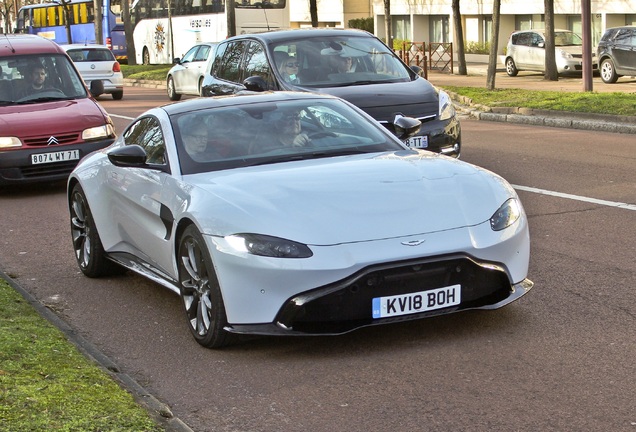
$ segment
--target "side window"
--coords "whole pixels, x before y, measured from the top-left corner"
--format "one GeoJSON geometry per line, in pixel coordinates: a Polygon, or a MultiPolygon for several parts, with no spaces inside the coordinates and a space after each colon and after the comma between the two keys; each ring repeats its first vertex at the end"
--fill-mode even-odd
{"type": "Polygon", "coordinates": [[[124,140],[127,145],[139,145],[147,152],[147,163],[162,165],[166,164],[165,149],[165,144],[160,125],[157,119],[153,117],[146,117],[139,120],[129,127],[124,134],[124,140]]]}
{"type": "Polygon", "coordinates": [[[205,61],[207,60],[210,49],[211,48],[207,45],[204,45],[200,46],[194,58],[194,61],[205,61]]]}
{"type": "Polygon", "coordinates": [[[538,34],[536,33],[531,33],[531,46],[535,47],[539,46],[539,44],[544,42],[543,38],[538,34]]]}
{"type": "Polygon", "coordinates": [[[196,46],[192,48],[183,56],[183,57],[181,60],[182,64],[184,62],[190,62],[194,60],[196,52],[200,48],[196,46]]]}
{"type": "Polygon", "coordinates": [[[263,48],[260,43],[253,41],[247,45],[245,60],[245,71],[242,78],[244,79],[251,76],[261,76],[267,81],[269,89],[274,89],[275,85],[270,66],[267,59],[263,48]]]}
{"type": "Polygon", "coordinates": [[[240,67],[242,58],[245,51],[246,41],[235,41],[227,44],[222,54],[222,58],[218,59],[219,52],[217,52],[217,58],[218,64],[215,64],[216,73],[214,74],[219,78],[233,82],[239,82],[240,78],[240,67]]]}

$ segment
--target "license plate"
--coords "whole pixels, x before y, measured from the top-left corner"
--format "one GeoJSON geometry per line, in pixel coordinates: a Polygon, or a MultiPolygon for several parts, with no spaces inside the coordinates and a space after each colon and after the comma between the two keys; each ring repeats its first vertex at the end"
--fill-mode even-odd
{"type": "Polygon", "coordinates": [[[426,136],[421,136],[411,137],[406,140],[405,143],[408,147],[413,148],[427,148],[428,146],[428,136],[424,135],[426,136]]]}
{"type": "Polygon", "coordinates": [[[400,295],[373,298],[372,303],[372,314],[373,318],[383,318],[425,312],[461,304],[461,285],[457,284],[436,289],[400,295]]]}
{"type": "Polygon", "coordinates": [[[33,165],[38,164],[48,163],[63,162],[73,160],[77,160],[80,158],[80,154],[79,150],[65,150],[67,151],[52,152],[48,153],[36,154],[31,154],[31,162],[33,165]]]}

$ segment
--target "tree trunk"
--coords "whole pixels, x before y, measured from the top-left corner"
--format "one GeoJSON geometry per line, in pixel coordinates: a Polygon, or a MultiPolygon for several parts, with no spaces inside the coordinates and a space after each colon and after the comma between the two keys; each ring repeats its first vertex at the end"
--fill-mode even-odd
{"type": "Polygon", "coordinates": [[[94,0],[94,10],[95,40],[96,44],[104,44],[103,37],[103,13],[102,15],[103,4],[102,0],[94,0]]]}
{"type": "Polygon", "coordinates": [[[465,57],[464,40],[462,22],[460,10],[460,0],[452,0],[452,8],[454,25],[455,45],[457,50],[458,72],[459,75],[467,75],[467,69],[465,57]]]}
{"type": "Polygon", "coordinates": [[[317,4],[317,0],[309,0],[309,5],[311,21],[311,25],[315,28],[318,27],[318,21],[317,4]]]}
{"type": "Polygon", "coordinates": [[[124,25],[124,29],[127,51],[127,63],[130,65],[136,65],[136,52],[134,44],[133,33],[133,29],[130,11],[130,7],[129,0],[122,0],[122,18],[124,25]]]}
{"type": "Polygon", "coordinates": [[[235,36],[236,34],[235,4],[234,0],[225,0],[225,6],[227,18],[227,23],[228,37],[235,36]]]}
{"type": "Polygon", "coordinates": [[[545,44],[545,65],[544,80],[558,81],[558,73],[556,65],[555,52],[554,11],[554,4],[553,0],[544,0],[545,16],[545,35],[546,39],[545,44]]]}
{"type": "Polygon", "coordinates": [[[391,23],[390,0],[384,0],[385,23],[386,43],[389,48],[393,50],[393,41],[391,23]]]}
{"type": "Polygon", "coordinates": [[[492,36],[490,46],[489,60],[487,72],[487,84],[486,86],[488,90],[494,90],[495,86],[497,62],[498,42],[499,37],[500,17],[501,0],[494,0],[493,3],[492,36]]]}

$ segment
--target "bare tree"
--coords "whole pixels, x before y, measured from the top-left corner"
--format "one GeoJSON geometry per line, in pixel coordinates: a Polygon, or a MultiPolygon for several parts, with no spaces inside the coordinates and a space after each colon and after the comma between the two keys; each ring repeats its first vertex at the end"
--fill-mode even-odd
{"type": "Polygon", "coordinates": [[[122,18],[124,25],[124,30],[126,42],[127,50],[127,63],[130,65],[136,65],[136,52],[134,44],[133,33],[133,24],[131,18],[130,7],[129,0],[122,0],[122,18]]]}
{"type": "Polygon", "coordinates": [[[386,45],[391,49],[393,49],[393,41],[391,23],[390,0],[384,0],[385,23],[386,45]]]}
{"type": "Polygon", "coordinates": [[[497,57],[500,21],[500,16],[501,0],[493,0],[492,27],[492,33],[489,56],[489,60],[487,72],[487,82],[486,86],[488,90],[495,90],[495,85],[497,62],[497,57]]]}
{"type": "Polygon", "coordinates": [[[13,0],[4,0],[0,2],[0,18],[2,18],[4,25],[4,33],[10,33],[11,31],[10,27],[11,23],[11,16],[16,14],[11,13],[14,9],[13,0]]]}
{"type": "Polygon", "coordinates": [[[314,28],[318,27],[318,21],[317,4],[317,0],[309,0],[309,7],[311,20],[311,24],[314,28]]]}
{"type": "Polygon", "coordinates": [[[103,0],[93,0],[94,10],[95,40],[97,44],[104,44],[103,37],[103,0]]]}
{"type": "Polygon", "coordinates": [[[235,36],[236,34],[235,4],[234,0],[225,0],[225,7],[227,18],[227,23],[228,37],[235,36]]]}
{"type": "Polygon", "coordinates": [[[558,73],[556,65],[555,52],[554,12],[554,0],[544,0],[545,18],[545,37],[546,39],[544,48],[545,50],[545,65],[544,80],[558,81],[558,73]]]}
{"type": "Polygon", "coordinates": [[[459,75],[467,75],[467,69],[465,57],[464,40],[462,22],[460,10],[460,0],[452,0],[452,7],[454,26],[454,35],[455,45],[457,50],[458,72],[459,75]]]}

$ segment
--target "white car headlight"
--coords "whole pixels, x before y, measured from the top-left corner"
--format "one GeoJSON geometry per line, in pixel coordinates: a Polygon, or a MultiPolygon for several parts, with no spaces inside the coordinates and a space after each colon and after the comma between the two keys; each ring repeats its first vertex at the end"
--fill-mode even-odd
{"type": "Polygon", "coordinates": [[[235,250],[261,256],[281,258],[307,258],[313,256],[312,251],[306,245],[288,240],[270,236],[255,234],[235,234],[224,238],[235,250]]]}
{"type": "Polygon", "coordinates": [[[495,231],[500,231],[510,226],[520,218],[521,214],[521,207],[517,199],[511,198],[506,201],[494,214],[490,219],[491,228],[495,231]]]}
{"type": "Polygon", "coordinates": [[[91,140],[110,137],[115,134],[112,124],[106,124],[101,126],[85,129],[82,133],[82,140],[91,140]]]}
{"type": "Polygon", "coordinates": [[[0,137],[0,149],[7,148],[20,147],[22,144],[19,138],[15,137],[0,137]]]}
{"type": "Polygon", "coordinates": [[[439,90],[438,94],[439,102],[439,109],[438,113],[440,120],[445,120],[451,118],[455,115],[455,109],[452,103],[450,96],[445,91],[439,90]]]}
{"type": "Polygon", "coordinates": [[[569,53],[565,51],[559,49],[558,51],[557,49],[557,55],[567,59],[573,58],[573,56],[569,53]]]}

